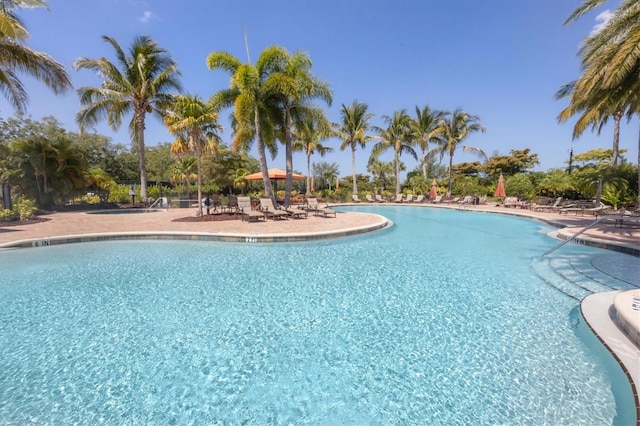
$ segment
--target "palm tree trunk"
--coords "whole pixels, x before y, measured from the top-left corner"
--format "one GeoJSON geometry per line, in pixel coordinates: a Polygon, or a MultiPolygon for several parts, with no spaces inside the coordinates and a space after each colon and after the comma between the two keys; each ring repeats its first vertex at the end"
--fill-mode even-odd
{"type": "Polygon", "coordinates": [[[450,154],[449,166],[448,175],[448,179],[447,196],[448,198],[451,197],[452,189],[452,164],[453,154],[450,154]]]}
{"type": "Polygon", "coordinates": [[[259,158],[259,162],[262,175],[263,179],[263,183],[265,190],[265,195],[272,200],[275,206],[277,201],[274,195],[273,190],[270,179],[268,173],[268,167],[266,158],[265,143],[261,131],[261,127],[259,114],[256,109],[255,116],[255,125],[257,141],[257,146],[259,158]]]}
{"type": "Polygon", "coordinates": [[[355,161],[356,147],[355,143],[352,143],[352,176],[353,190],[353,194],[356,195],[358,194],[357,186],[356,173],[356,163],[355,161]]]}
{"type": "Polygon", "coordinates": [[[147,180],[145,152],[145,143],[144,136],[145,120],[145,116],[144,112],[137,114],[136,123],[139,152],[140,184],[140,197],[141,201],[147,200],[147,180]]]}
{"type": "Polygon", "coordinates": [[[638,149],[638,160],[637,164],[638,172],[638,196],[636,208],[638,210],[640,210],[640,134],[639,132],[638,149]]]}
{"type": "Polygon", "coordinates": [[[202,201],[202,188],[201,165],[201,152],[199,143],[197,143],[195,149],[196,156],[197,174],[197,196],[198,210],[198,214],[201,218],[203,215],[203,209],[201,199],[202,201]]]}
{"type": "Polygon", "coordinates": [[[400,164],[399,160],[398,151],[395,151],[394,157],[395,169],[396,189],[396,193],[395,191],[396,196],[401,193],[400,192],[400,183],[399,178],[400,168],[400,164]]]}
{"type": "Polygon", "coordinates": [[[290,112],[287,107],[285,120],[286,124],[285,131],[285,171],[286,175],[285,184],[285,190],[284,205],[286,206],[290,205],[290,201],[291,193],[293,185],[293,172],[292,149],[291,120],[290,112]]]}
{"type": "Polygon", "coordinates": [[[611,166],[616,167],[617,165],[619,154],[619,145],[620,127],[620,123],[623,113],[621,112],[616,112],[614,115],[614,129],[612,150],[611,166]]]}
{"type": "Polygon", "coordinates": [[[310,182],[311,178],[310,169],[310,159],[311,155],[309,152],[307,155],[307,176],[306,189],[306,193],[309,194],[310,192],[310,182]]]}
{"type": "Polygon", "coordinates": [[[426,182],[427,178],[427,174],[426,159],[426,152],[423,151],[422,160],[422,167],[423,177],[425,180],[426,182]]]}

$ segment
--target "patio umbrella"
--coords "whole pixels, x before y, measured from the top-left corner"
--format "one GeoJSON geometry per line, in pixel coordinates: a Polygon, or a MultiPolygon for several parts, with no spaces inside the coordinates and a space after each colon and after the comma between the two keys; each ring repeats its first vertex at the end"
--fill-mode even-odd
{"type": "MultiPolygon", "coordinates": [[[[268,169],[268,174],[270,179],[276,182],[275,188],[273,189],[277,190],[277,181],[282,179],[282,181],[286,179],[286,173],[284,170],[277,168],[268,169]]],[[[244,177],[245,180],[262,180],[262,172],[256,172],[258,173],[251,174],[244,177]]],[[[293,173],[293,180],[303,180],[306,178],[299,174],[293,173]]]]}
{"type": "Polygon", "coordinates": [[[315,184],[314,177],[312,177],[311,180],[310,188],[310,192],[314,192],[315,190],[315,184]]]}
{"type": "Polygon", "coordinates": [[[496,190],[494,194],[495,197],[505,197],[506,195],[504,184],[504,179],[502,173],[499,177],[499,178],[496,190]]]}
{"type": "Polygon", "coordinates": [[[335,191],[338,191],[339,189],[339,180],[337,177],[336,180],[335,191]]]}
{"type": "MultiPolygon", "coordinates": [[[[284,170],[277,168],[272,168],[268,170],[269,179],[274,180],[286,180],[286,173],[284,170]]],[[[258,173],[251,174],[244,177],[247,180],[262,180],[262,172],[256,172],[258,173]]],[[[305,178],[304,176],[294,173],[293,174],[293,180],[304,180],[305,178]]]]}
{"type": "Polygon", "coordinates": [[[432,181],[431,186],[429,193],[429,198],[433,199],[438,196],[437,191],[437,183],[435,177],[432,181]]]}

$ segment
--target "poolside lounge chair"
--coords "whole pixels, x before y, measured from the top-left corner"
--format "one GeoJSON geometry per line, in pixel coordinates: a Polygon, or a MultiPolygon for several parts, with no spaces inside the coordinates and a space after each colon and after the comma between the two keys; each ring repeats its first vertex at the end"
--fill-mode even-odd
{"type": "Polygon", "coordinates": [[[503,202],[503,206],[508,208],[511,207],[515,207],[518,205],[518,201],[517,197],[506,197],[503,202]]]}
{"type": "Polygon", "coordinates": [[[532,206],[532,210],[535,211],[549,211],[556,212],[561,208],[561,204],[563,200],[563,197],[557,197],[553,205],[540,205],[532,206]]]}
{"type": "Polygon", "coordinates": [[[379,194],[375,195],[376,202],[377,201],[383,203],[387,201],[379,194]]]}
{"type": "Polygon", "coordinates": [[[444,203],[457,203],[462,199],[459,197],[455,197],[452,199],[445,199],[441,201],[444,203]]]}
{"type": "Polygon", "coordinates": [[[441,203],[442,201],[442,195],[438,195],[434,198],[433,198],[432,202],[435,203],[441,203]]]}
{"type": "Polygon", "coordinates": [[[424,195],[420,194],[421,195],[417,195],[417,197],[412,201],[415,203],[420,203],[424,202],[425,198],[424,195]]]}
{"type": "Polygon", "coordinates": [[[413,201],[414,197],[413,194],[408,194],[403,202],[408,203],[414,202],[413,201]]]}
{"type": "Polygon", "coordinates": [[[308,218],[308,211],[301,208],[295,208],[291,206],[282,206],[282,210],[286,212],[289,216],[294,218],[295,219],[304,218],[308,218]]]}
{"type": "Polygon", "coordinates": [[[336,217],[336,211],[329,208],[326,202],[324,207],[320,205],[316,198],[307,198],[307,209],[312,212],[317,216],[329,217],[330,216],[336,217]]]}
{"type": "Polygon", "coordinates": [[[366,194],[365,197],[366,201],[371,203],[375,203],[376,202],[370,194],[366,194]]]}
{"type": "Polygon", "coordinates": [[[249,222],[262,220],[266,220],[265,213],[252,209],[250,197],[237,197],[237,205],[236,214],[240,214],[243,221],[246,216],[247,221],[249,222]]]}
{"type": "Polygon", "coordinates": [[[359,197],[357,196],[359,195],[353,194],[352,195],[352,201],[356,203],[359,203],[360,201],[359,197]]]}
{"type": "Polygon", "coordinates": [[[464,205],[468,205],[472,203],[473,199],[473,197],[471,196],[465,196],[463,199],[458,201],[458,204],[464,205]]]}
{"type": "Polygon", "coordinates": [[[394,198],[393,202],[398,203],[402,203],[403,201],[403,194],[397,194],[395,200],[394,198]]]}
{"type": "Polygon", "coordinates": [[[260,198],[260,205],[259,209],[264,213],[266,217],[270,217],[273,219],[286,219],[289,215],[287,212],[275,207],[271,199],[269,198],[260,198]]]}

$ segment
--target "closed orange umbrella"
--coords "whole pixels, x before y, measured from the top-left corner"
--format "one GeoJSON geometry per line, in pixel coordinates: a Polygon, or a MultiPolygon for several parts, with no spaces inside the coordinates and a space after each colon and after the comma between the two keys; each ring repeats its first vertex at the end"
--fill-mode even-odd
{"type": "Polygon", "coordinates": [[[433,179],[431,185],[431,187],[429,193],[429,198],[433,199],[437,197],[437,184],[436,179],[433,179]]]}
{"type": "Polygon", "coordinates": [[[494,194],[495,197],[505,197],[506,195],[503,176],[502,173],[499,177],[499,178],[496,190],[494,194]]]}
{"type": "Polygon", "coordinates": [[[335,189],[337,192],[339,189],[339,180],[340,179],[336,178],[336,182],[335,189]]]}

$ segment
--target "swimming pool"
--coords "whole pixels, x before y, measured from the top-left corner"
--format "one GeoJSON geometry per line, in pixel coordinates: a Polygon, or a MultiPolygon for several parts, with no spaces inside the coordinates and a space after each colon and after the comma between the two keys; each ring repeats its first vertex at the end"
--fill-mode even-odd
{"type": "MultiPolygon", "coordinates": [[[[75,244],[0,252],[0,360],[0,421],[4,423],[151,423],[344,424],[625,424],[636,421],[630,385],[618,365],[586,327],[570,291],[581,291],[542,274],[542,267],[586,269],[599,260],[626,256],[571,244],[554,253],[553,260],[540,260],[540,255],[555,244],[544,225],[524,219],[459,211],[398,207],[357,207],[352,210],[379,212],[395,222],[394,228],[366,236],[311,243],[253,244],[176,241],[119,241],[75,244]]],[[[627,282],[591,272],[604,285],[628,287],[627,282]]]]}

